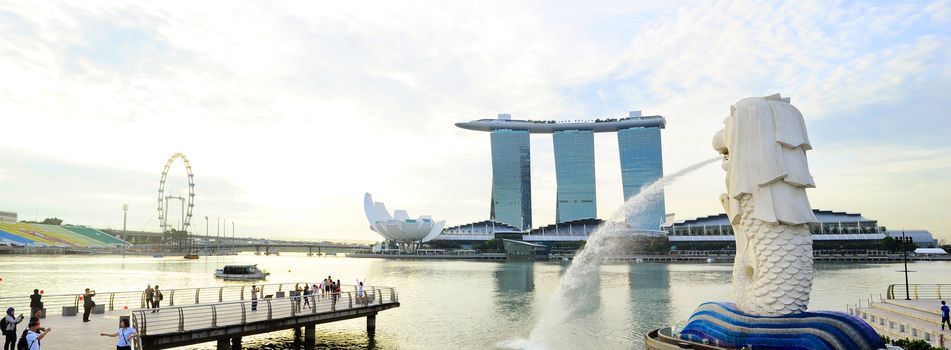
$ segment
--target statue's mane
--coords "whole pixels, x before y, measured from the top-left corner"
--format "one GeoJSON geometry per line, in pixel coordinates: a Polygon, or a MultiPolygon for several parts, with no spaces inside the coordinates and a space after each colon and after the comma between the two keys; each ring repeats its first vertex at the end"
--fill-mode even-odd
{"type": "Polygon", "coordinates": [[[763,221],[797,224],[816,221],[803,189],[815,187],[814,180],[809,172],[805,151],[813,149],[806,133],[804,120],[800,111],[789,103],[789,99],[777,94],[765,97],[753,97],[740,100],[731,109],[731,115],[725,122],[724,141],[729,149],[728,190],[729,197],[733,203],[745,194],[751,194],[755,203],[754,215],[763,221]]]}

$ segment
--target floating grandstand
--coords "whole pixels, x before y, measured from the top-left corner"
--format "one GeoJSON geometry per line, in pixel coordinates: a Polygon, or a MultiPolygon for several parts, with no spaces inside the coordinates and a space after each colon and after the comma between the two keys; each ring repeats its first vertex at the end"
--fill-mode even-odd
{"type": "Polygon", "coordinates": [[[36,247],[81,248],[105,248],[128,247],[130,243],[95,229],[76,226],[63,226],[43,224],[27,223],[0,223],[0,245],[36,247]]]}

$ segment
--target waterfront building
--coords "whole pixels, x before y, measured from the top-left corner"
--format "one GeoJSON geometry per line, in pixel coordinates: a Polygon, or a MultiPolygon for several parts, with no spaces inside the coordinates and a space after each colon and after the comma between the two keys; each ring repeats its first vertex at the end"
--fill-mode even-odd
{"type": "Polygon", "coordinates": [[[430,241],[442,232],[446,221],[435,221],[428,215],[422,215],[414,219],[410,218],[406,210],[395,210],[391,215],[382,202],[374,202],[371,195],[366,192],[364,202],[365,214],[371,230],[378,233],[387,240],[396,243],[404,252],[414,252],[418,249],[420,244],[430,241]]]}
{"type": "Polygon", "coordinates": [[[600,219],[581,219],[570,221],[557,223],[532,229],[524,233],[522,239],[526,241],[540,242],[549,241],[586,241],[591,234],[605,222],[600,219]]]}
{"type": "MultiPolygon", "coordinates": [[[[666,120],[660,116],[642,116],[638,110],[623,118],[612,118],[581,121],[523,120],[512,119],[510,114],[499,114],[497,119],[482,119],[455,124],[460,128],[491,133],[493,180],[490,218],[525,230],[531,229],[531,184],[529,134],[553,134],[557,183],[556,224],[580,220],[597,218],[593,132],[617,132],[621,158],[623,196],[625,200],[637,194],[644,185],[649,184],[663,176],[660,130],[666,127],[666,120]]],[[[628,218],[628,223],[634,228],[650,233],[658,233],[666,211],[662,193],[649,200],[645,209],[628,218]]]]}
{"type": "Polygon", "coordinates": [[[0,211],[0,223],[16,223],[17,221],[17,214],[16,212],[12,212],[0,211]]]}
{"type": "Polygon", "coordinates": [[[933,248],[938,247],[938,243],[936,239],[934,239],[930,231],[917,229],[918,230],[887,230],[886,235],[893,238],[910,237],[916,248],[933,248]]]}
{"type": "MultiPolygon", "coordinates": [[[[879,247],[879,243],[885,236],[887,230],[884,226],[880,226],[876,220],[865,218],[861,214],[815,209],[813,211],[819,223],[810,226],[815,249],[871,249],[879,247]]],[[[726,214],[722,213],[716,215],[677,221],[663,224],[662,228],[667,234],[672,249],[687,250],[703,250],[732,249],[735,244],[735,238],[732,226],[726,214]]]]}
{"type": "Polygon", "coordinates": [[[589,130],[566,130],[553,132],[555,166],[557,187],[556,206],[556,222],[559,223],[581,219],[597,218],[594,151],[594,142],[593,133],[589,130]]]}
{"type": "Polygon", "coordinates": [[[490,219],[505,223],[522,229],[531,227],[532,223],[530,147],[530,140],[528,131],[500,129],[491,131],[492,164],[493,174],[490,210],[490,219]]]}
{"type": "MultiPolygon", "coordinates": [[[[625,201],[638,194],[642,187],[646,186],[663,177],[663,171],[660,129],[655,127],[637,127],[618,130],[617,135],[618,139],[623,191],[625,201]]],[[[655,231],[664,223],[665,214],[665,203],[663,189],[657,195],[653,195],[646,199],[647,203],[643,208],[628,219],[632,227],[642,230],[655,231]]],[[[640,116],[640,112],[632,112],[632,117],[640,116]]]]}
{"type": "Polygon", "coordinates": [[[522,230],[514,226],[500,222],[491,220],[483,221],[460,225],[445,228],[441,234],[437,236],[436,240],[465,241],[472,241],[476,242],[494,239],[496,234],[507,235],[512,235],[521,234],[522,230]]]}

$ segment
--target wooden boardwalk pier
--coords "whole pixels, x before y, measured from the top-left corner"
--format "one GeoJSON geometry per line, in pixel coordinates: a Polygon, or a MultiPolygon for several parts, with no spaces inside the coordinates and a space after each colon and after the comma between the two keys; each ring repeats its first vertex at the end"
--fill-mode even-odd
{"type": "MultiPolygon", "coordinates": [[[[140,335],[135,341],[135,349],[163,349],[217,341],[217,349],[241,349],[241,340],[243,336],[293,329],[297,340],[302,338],[301,346],[306,349],[314,349],[316,334],[316,325],[355,318],[365,317],[367,321],[367,334],[370,339],[374,338],[377,313],[400,306],[395,288],[366,286],[364,297],[358,297],[355,286],[346,285],[338,296],[316,294],[305,297],[291,296],[294,285],[314,282],[257,285],[262,287],[267,298],[250,300],[250,285],[164,290],[163,306],[157,310],[145,308],[144,292],[101,292],[96,295],[97,309],[88,323],[81,322],[82,306],[79,295],[46,295],[43,299],[48,316],[41,320],[41,326],[54,329],[43,341],[44,348],[59,349],[76,348],[77,343],[86,348],[111,348],[115,343],[115,338],[97,336],[100,332],[113,333],[117,328],[119,318],[129,318],[140,335]],[[79,315],[66,317],[63,311],[78,307],[79,315]],[[127,309],[130,303],[135,309],[127,309]]],[[[17,308],[17,313],[29,314],[29,297],[0,297],[0,306],[17,308]]],[[[25,320],[17,330],[23,331],[27,325],[25,320]]]]}

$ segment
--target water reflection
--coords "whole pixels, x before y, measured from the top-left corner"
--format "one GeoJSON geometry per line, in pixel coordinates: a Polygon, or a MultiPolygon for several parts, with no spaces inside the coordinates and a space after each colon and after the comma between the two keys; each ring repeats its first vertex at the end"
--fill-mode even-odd
{"type": "Polygon", "coordinates": [[[652,330],[671,322],[671,312],[670,277],[669,264],[634,264],[629,266],[628,282],[630,290],[629,314],[630,314],[629,332],[634,335],[633,341],[637,344],[642,345],[643,335],[652,330]]]}
{"type": "Polygon", "coordinates": [[[535,262],[525,261],[523,262],[508,262],[498,265],[498,267],[493,273],[496,287],[495,294],[495,305],[498,313],[511,320],[523,318],[530,313],[532,304],[534,300],[534,274],[535,262]]]}

